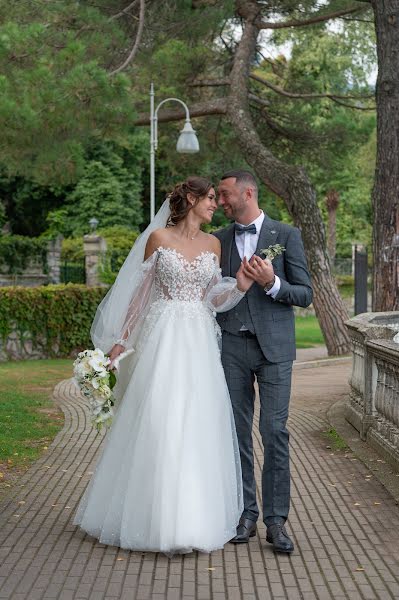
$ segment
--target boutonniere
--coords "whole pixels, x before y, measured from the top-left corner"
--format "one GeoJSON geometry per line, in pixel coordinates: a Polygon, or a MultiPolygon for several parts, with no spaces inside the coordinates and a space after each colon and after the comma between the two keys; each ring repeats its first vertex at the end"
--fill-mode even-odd
{"type": "Polygon", "coordinates": [[[267,259],[271,261],[275,258],[281,254],[286,250],[285,247],[279,244],[274,244],[276,245],[272,245],[268,246],[268,248],[259,250],[261,251],[259,252],[264,255],[267,259]]]}

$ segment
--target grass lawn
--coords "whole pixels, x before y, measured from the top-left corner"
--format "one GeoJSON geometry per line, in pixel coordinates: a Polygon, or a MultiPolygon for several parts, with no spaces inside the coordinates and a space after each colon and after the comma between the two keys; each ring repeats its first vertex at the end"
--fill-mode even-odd
{"type": "Polygon", "coordinates": [[[296,344],[297,348],[308,348],[325,344],[324,339],[320,329],[318,321],[315,316],[298,317],[295,318],[296,326],[296,344]]]}
{"type": "Polygon", "coordinates": [[[4,491],[28,468],[30,464],[46,451],[48,446],[62,427],[64,422],[63,414],[51,399],[52,392],[56,384],[72,375],[72,360],[66,359],[55,359],[57,360],[12,361],[0,364],[0,421],[1,425],[0,436],[0,492],[4,491]]]}

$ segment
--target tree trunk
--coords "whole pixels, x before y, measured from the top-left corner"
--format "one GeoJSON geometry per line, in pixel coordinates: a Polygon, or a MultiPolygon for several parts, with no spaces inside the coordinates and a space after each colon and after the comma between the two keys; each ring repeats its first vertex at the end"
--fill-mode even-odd
{"type": "Polygon", "coordinates": [[[328,213],[328,237],[327,246],[330,259],[331,265],[334,265],[335,261],[336,249],[336,219],[337,211],[339,204],[339,194],[336,190],[332,189],[327,192],[326,200],[326,204],[328,213]]]}
{"type": "MultiPolygon", "coordinates": [[[[329,355],[338,355],[347,353],[350,347],[348,334],[344,324],[348,317],[348,312],[340,296],[334,279],[331,272],[329,259],[326,248],[326,240],[324,224],[316,200],[316,193],[303,168],[290,166],[277,159],[264,145],[258,135],[253,123],[248,104],[248,86],[250,65],[255,52],[256,43],[259,31],[255,24],[257,13],[255,9],[252,16],[247,14],[243,34],[236,51],[231,76],[232,85],[227,103],[227,116],[234,129],[247,161],[266,185],[283,199],[295,223],[301,230],[314,290],[314,306],[326,344],[329,355]]],[[[250,2],[245,8],[251,7],[250,2]]]]}
{"type": "Polygon", "coordinates": [[[378,74],[376,92],[377,114],[377,152],[376,171],[373,195],[374,224],[373,229],[373,311],[390,311],[399,310],[399,154],[399,0],[372,0],[377,40],[378,74]]]}

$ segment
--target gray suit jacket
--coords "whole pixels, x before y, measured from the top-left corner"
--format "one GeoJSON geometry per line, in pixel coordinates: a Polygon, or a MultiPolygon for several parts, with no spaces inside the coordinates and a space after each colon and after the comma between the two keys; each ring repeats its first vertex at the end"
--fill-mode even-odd
{"type": "MultiPolygon", "coordinates": [[[[294,360],[296,356],[295,337],[295,327],[293,305],[307,307],[312,301],[312,289],[300,232],[298,228],[271,219],[265,215],[256,251],[257,255],[264,257],[260,253],[260,249],[279,243],[287,250],[273,260],[274,273],[281,279],[281,287],[275,299],[268,295],[259,284],[254,283],[241,302],[247,302],[249,311],[258,341],[265,357],[268,361],[275,363],[294,360]]],[[[235,230],[234,223],[226,228],[213,233],[221,242],[222,250],[221,267],[223,276],[236,276],[231,271],[231,258],[232,246],[235,242],[235,230]]],[[[236,307],[228,311],[217,315],[218,322],[222,329],[232,332],[232,323],[236,324],[240,312],[236,307]]]]}

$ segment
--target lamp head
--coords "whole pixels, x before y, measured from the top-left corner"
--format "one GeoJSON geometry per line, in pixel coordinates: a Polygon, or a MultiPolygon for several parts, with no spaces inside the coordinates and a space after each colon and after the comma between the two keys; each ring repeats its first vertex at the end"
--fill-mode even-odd
{"type": "Polygon", "coordinates": [[[181,153],[185,153],[189,154],[199,152],[199,143],[195,131],[192,127],[190,120],[186,120],[184,127],[181,131],[178,139],[176,148],[177,152],[181,153]]]}
{"type": "Polygon", "coordinates": [[[97,219],[94,217],[93,217],[89,220],[89,224],[90,226],[92,231],[94,232],[96,229],[99,223],[98,219],[97,219]]]}

